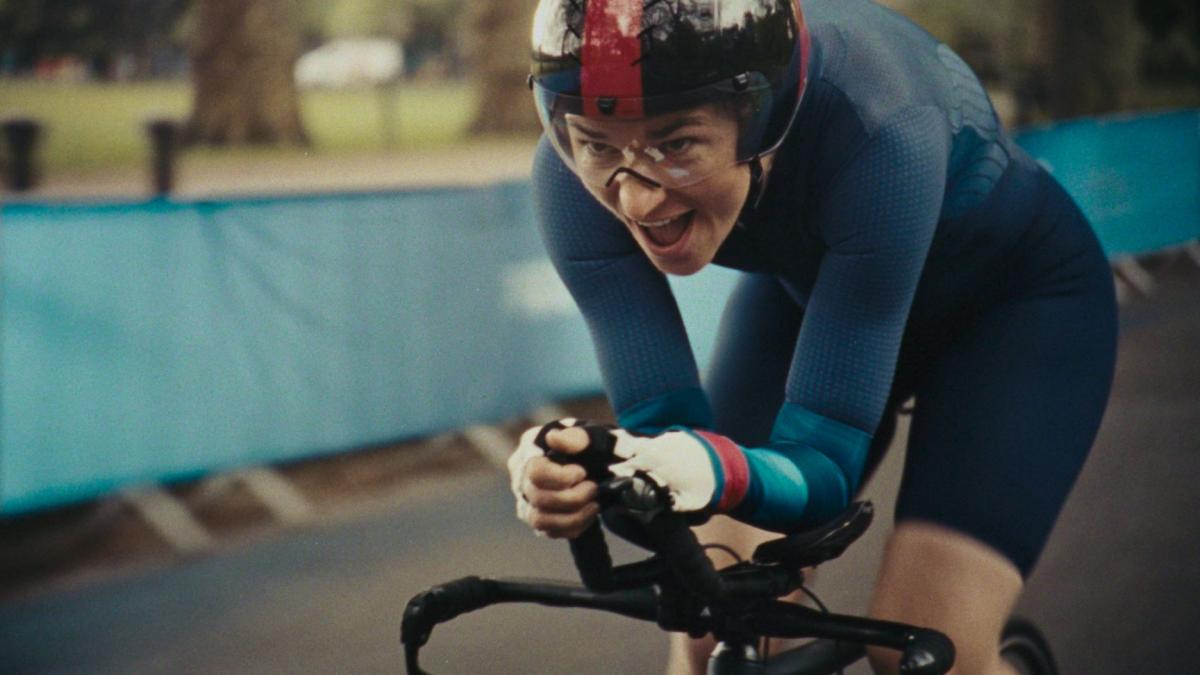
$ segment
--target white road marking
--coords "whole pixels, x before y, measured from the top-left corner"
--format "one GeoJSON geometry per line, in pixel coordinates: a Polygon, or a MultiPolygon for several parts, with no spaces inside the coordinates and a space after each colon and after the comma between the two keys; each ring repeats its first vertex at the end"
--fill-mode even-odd
{"type": "Polygon", "coordinates": [[[1155,289],[1156,283],[1152,275],[1147,271],[1132,257],[1125,257],[1113,261],[1113,267],[1119,277],[1136,291],[1144,296],[1150,296],[1155,289]]]}
{"type": "Polygon", "coordinates": [[[311,504],[307,498],[280,473],[272,468],[263,466],[239,471],[235,474],[237,479],[263,504],[277,521],[284,524],[298,524],[311,520],[314,512],[311,504]]]}
{"type": "Polygon", "coordinates": [[[506,469],[508,458],[515,447],[515,442],[511,440],[501,431],[495,427],[483,425],[476,425],[463,430],[463,435],[471,445],[485,459],[494,465],[506,469]]]}
{"type": "Polygon", "coordinates": [[[158,486],[125,489],[121,493],[121,498],[134,509],[155,532],[176,551],[182,553],[197,553],[211,548],[214,543],[213,537],[201,523],[195,519],[187,508],[178,500],[158,486]]]}
{"type": "Polygon", "coordinates": [[[551,422],[565,418],[570,417],[569,413],[556,404],[544,404],[536,408],[529,412],[528,416],[532,424],[540,426],[551,422]]]}

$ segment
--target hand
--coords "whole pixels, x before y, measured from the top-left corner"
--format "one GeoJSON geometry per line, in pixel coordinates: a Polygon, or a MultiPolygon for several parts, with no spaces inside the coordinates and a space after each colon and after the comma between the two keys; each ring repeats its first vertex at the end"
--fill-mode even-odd
{"type": "MultiPolygon", "coordinates": [[[[515,498],[518,518],[527,523],[539,534],[553,538],[574,538],[590,526],[599,510],[595,500],[597,486],[593,481],[587,480],[584,468],[576,464],[557,464],[546,457],[544,450],[534,443],[544,427],[535,427],[524,432],[516,449],[509,459],[510,485],[515,498]]],[[[589,436],[576,420],[570,418],[559,421],[566,428],[548,431],[544,442],[552,450],[568,454],[576,454],[588,448],[589,436]]]]}
{"type": "Polygon", "coordinates": [[[709,506],[717,487],[709,451],[699,439],[685,431],[670,431],[654,437],[636,436],[618,428],[613,432],[617,437],[614,454],[625,461],[609,466],[610,471],[617,476],[632,476],[637,472],[643,472],[660,487],[668,491],[672,500],[672,510],[678,512],[691,512],[703,510],[709,506]]]}

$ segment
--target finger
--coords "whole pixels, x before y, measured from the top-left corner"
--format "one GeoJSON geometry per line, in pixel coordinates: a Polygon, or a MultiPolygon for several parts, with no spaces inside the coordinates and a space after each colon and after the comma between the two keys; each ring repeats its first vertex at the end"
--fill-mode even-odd
{"type": "Polygon", "coordinates": [[[570,427],[570,428],[554,430],[549,432],[546,437],[546,443],[553,450],[570,454],[582,452],[588,447],[590,440],[586,431],[580,427],[570,427]]]}
{"type": "Polygon", "coordinates": [[[583,522],[580,527],[563,532],[563,538],[570,539],[574,539],[578,537],[591,527],[599,515],[593,515],[583,522]]]}
{"type": "Polygon", "coordinates": [[[579,535],[589,526],[599,512],[598,506],[594,503],[590,503],[578,512],[571,514],[557,514],[534,510],[529,521],[533,528],[551,538],[571,538],[579,535]]]}
{"type": "Polygon", "coordinates": [[[563,490],[543,490],[533,487],[525,494],[531,506],[538,510],[551,513],[566,514],[578,512],[591,502],[595,501],[597,490],[596,484],[591,481],[583,481],[570,488],[563,490]]]}
{"type": "MultiPolygon", "coordinates": [[[[526,466],[525,479],[528,484],[536,488],[546,490],[565,490],[578,484],[586,478],[586,471],[583,467],[576,464],[559,465],[545,457],[533,457],[526,466]]],[[[525,490],[526,497],[530,496],[529,491],[525,490]]]]}

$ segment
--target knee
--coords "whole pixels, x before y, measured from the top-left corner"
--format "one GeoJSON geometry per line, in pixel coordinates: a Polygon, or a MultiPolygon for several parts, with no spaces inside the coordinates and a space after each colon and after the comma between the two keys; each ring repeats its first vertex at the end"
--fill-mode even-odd
{"type": "MultiPolygon", "coordinates": [[[[936,525],[906,522],[899,525],[889,540],[871,608],[871,615],[876,618],[936,629],[947,635],[955,644],[956,653],[954,673],[958,675],[989,675],[1000,672],[998,645],[1001,631],[1019,596],[1023,583],[1015,566],[998,552],[969,536],[936,525]]],[[[879,673],[898,673],[899,652],[873,648],[867,651],[873,668],[879,673]]]]}

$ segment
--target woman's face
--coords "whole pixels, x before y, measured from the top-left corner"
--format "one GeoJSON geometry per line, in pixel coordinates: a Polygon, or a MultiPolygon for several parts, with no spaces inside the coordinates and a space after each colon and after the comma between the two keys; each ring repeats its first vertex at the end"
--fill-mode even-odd
{"type": "Polygon", "coordinates": [[[652,263],[666,274],[691,275],[710,263],[735,224],[749,191],[750,175],[747,165],[736,163],[737,122],[711,105],[635,121],[601,120],[571,116],[566,121],[576,170],[591,193],[623,222],[652,263]]]}

